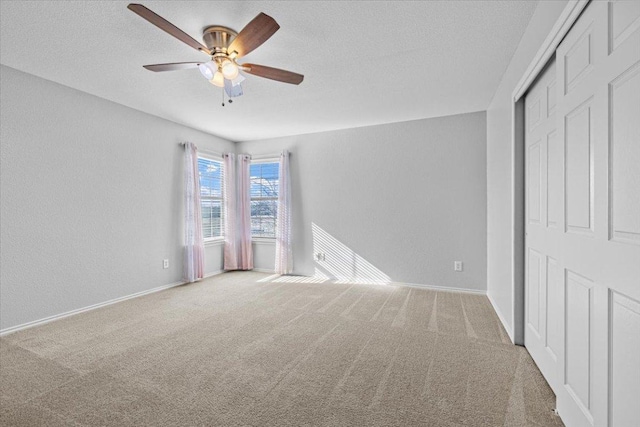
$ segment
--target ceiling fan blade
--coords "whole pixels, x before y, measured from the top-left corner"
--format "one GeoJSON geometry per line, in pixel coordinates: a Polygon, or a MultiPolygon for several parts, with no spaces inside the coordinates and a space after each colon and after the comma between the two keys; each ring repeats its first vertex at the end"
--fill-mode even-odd
{"type": "Polygon", "coordinates": [[[209,49],[194,39],[186,33],[168,21],[142,5],[133,3],[126,6],[132,11],[159,28],[197,50],[201,51],[210,55],[211,53],[209,49]]]}
{"type": "Polygon", "coordinates": [[[257,76],[292,84],[298,85],[303,81],[304,77],[303,75],[289,71],[279,69],[271,67],[254,64],[242,64],[240,66],[243,71],[257,76]]]}
{"type": "Polygon", "coordinates": [[[186,69],[197,68],[202,62],[183,62],[181,63],[170,63],[162,64],[144,65],[143,67],[148,70],[156,72],[182,70],[186,69]]]}
{"type": "Polygon", "coordinates": [[[271,37],[280,27],[273,18],[263,13],[259,13],[252,21],[247,24],[233,40],[228,49],[229,54],[230,53],[236,50],[238,58],[246,55],[258,47],[271,37]]]}

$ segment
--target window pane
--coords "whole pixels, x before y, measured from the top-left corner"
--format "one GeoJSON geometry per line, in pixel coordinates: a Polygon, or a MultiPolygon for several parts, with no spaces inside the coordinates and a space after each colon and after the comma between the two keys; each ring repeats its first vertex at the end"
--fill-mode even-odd
{"type": "Polygon", "coordinates": [[[252,237],[258,237],[275,238],[275,218],[271,217],[252,217],[251,220],[252,233],[252,237]]]}
{"type": "Polygon", "coordinates": [[[222,197],[222,166],[221,162],[214,161],[203,158],[198,158],[198,165],[200,177],[201,196],[205,196],[222,197]]]}
{"type": "Polygon", "coordinates": [[[222,218],[223,213],[222,210],[223,203],[219,199],[222,198],[222,187],[223,181],[222,162],[199,157],[198,160],[198,167],[200,179],[200,184],[201,206],[203,225],[203,238],[208,239],[222,236],[223,219],[222,218]],[[214,197],[219,200],[211,200],[214,197]]]}
{"type": "Polygon", "coordinates": [[[250,165],[251,194],[251,198],[262,197],[277,197],[278,193],[279,165],[278,163],[259,163],[250,165]]]}
{"type": "Polygon", "coordinates": [[[277,210],[277,201],[272,199],[268,200],[251,200],[251,216],[253,217],[260,218],[271,217],[275,218],[277,210]]]}
{"type": "Polygon", "coordinates": [[[277,214],[277,203],[279,179],[279,163],[274,162],[272,163],[258,163],[250,165],[250,173],[251,185],[250,189],[251,203],[251,228],[253,237],[264,237],[275,238],[275,229],[277,214]]]}
{"type": "Polygon", "coordinates": [[[272,218],[260,218],[258,222],[258,218],[252,218],[252,236],[255,237],[275,238],[275,229],[276,225],[275,218],[271,217],[272,218]]]}
{"type": "Polygon", "coordinates": [[[202,208],[203,236],[205,239],[210,238],[222,236],[222,206],[220,200],[202,200],[201,204],[202,208]]]}

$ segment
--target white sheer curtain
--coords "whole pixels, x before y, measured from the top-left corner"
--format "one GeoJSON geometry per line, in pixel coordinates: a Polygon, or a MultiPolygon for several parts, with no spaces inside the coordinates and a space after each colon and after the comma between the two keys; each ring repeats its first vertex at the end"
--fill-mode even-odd
{"type": "Polygon", "coordinates": [[[251,236],[251,228],[250,179],[250,168],[251,156],[243,154],[238,156],[238,183],[237,187],[238,191],[238,201],[237,230],[239,243],[238,252],[238,269],[245,270],[249,270],[253,269],[253,258],[251,236]]]}
{"type": "Polygon", "coordinates": [[[193,282],[203,277],[204,273],[204,246],[202,228],[202,222],[200,198],[200,189],[197,148],[193,143],[189,142],[184,144],[185,148],[184,160],[185,184],[185,225],[184,223],[185,235],[184,270],[184,280],[187,282],[193,282]]]}
{"type": "Polygon", "coordinates": [[[253,268],[253,259],[251,238],[250,213],[250,178],[249,174],[250,156],[246,155],[238,155],[236,168],[235,154],[226,154],[224,158],[224,201],[225,205],[224,224],[225,235],[224,256],[224,270],[249,270],[253,268]]]}
{"type": "Polygon", "coordinates": [[[238,235],[236,231],[237,204],[236,181],[236,169],[235,154],[231,153],[224,155],[224,185],[223,189],[224,211],[224,270],[238,270],[238,235]]]}
{"type": "Polygon", "coordinates": [[[281,154],[279,164],[280,174],[279,181],[277,214],[275,272],[278,274],[290,274],[293,270],[293,264],[291,244],[291,192],[289,162],[289,152],[285,149],[281,154]]]}

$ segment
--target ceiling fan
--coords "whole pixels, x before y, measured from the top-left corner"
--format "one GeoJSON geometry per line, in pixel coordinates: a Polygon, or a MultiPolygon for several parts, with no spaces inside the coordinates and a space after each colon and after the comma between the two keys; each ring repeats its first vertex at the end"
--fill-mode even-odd
{"type": "Polygon", "coordinates": [[[239,64],[237,60],[246,55],[261,45],[273,35],[280,27],[273,18],[263,13],[259,14],[242,29],[239,33],[227,27],[215,25],[206,27],[203,31],[203,37],[204,45],[197,41],[168,21],[142,5],[133,3],[128,5],[129,9],[154,25],[195,49],[204,53],[209,56],[209,60],[202,62],[187,62],[145,65],[145,69],[156,72],[180,70],[194,68],[198,68],[204,77],[216,86],[224,88],[229,97],[237,97],[243,94],[241,83],[246,79],[239,71],[265,78],[297,85],[303,81],[304,75],[276,68],[250,63],[239,64]]]}

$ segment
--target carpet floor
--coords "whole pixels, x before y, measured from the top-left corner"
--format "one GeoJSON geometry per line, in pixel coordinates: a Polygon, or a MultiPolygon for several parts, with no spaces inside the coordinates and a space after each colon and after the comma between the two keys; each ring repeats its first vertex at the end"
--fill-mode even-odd
{"type": "Polygon", "coordinates": [[[115,304],[1,337],[0,342],[0,425],[7,426],[543,426],[563,425],[553,412],[555,397],[524,347],[511,345],[486,296],[396,286],[310,282],[302,278],[272,276],[253,272],[227,273],[198,282],[115,304]]]}

